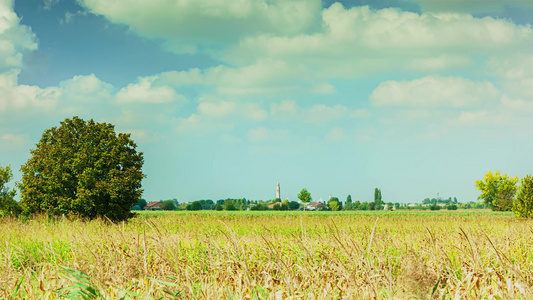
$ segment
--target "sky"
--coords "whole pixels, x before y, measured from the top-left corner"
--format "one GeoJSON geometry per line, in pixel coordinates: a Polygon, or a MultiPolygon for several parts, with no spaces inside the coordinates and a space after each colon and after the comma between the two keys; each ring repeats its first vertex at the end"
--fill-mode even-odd
{"type": "Polygon", "coordinates": [[[204,199],[243,198],[266,201],[276,196],[276,182],[280,182],[282,199],[296,200],[300,190],[307,187],[314,200],[327,199],[330,194],[344,201],[349,193],[354,200],[373,201],[374,188],[380,188],[385,202],[419,202],[428,197],[456,197],[461,202],[475,201],[479,194],[473,183],[490,170],[520,176],[533,173],[533,31],[533,1],[503,0],[357,0],[340,2],[313,0],[157,0],[147,1],[125,0],[0,0],[0,165],[11,165],[15,172],[11,186],[22,177],[19,169],[28,159],[43,131],[72,116],[114,124],[118,132],[130,133],[144,157],[143,197],[149,201],[174,198],[182,202],[204,199]]]}

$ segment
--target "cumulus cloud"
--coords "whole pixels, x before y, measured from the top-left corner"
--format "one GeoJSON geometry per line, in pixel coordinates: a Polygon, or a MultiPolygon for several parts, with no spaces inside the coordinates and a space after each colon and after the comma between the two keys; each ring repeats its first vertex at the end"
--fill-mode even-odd
{"type": "Polygon", "coordinates": [[[533,85],[533,52],[518,53],[504,57],[492,57],[487,63],[487,73],[501,80],[506,92],[516,97],[533,97],[533,89],[531,88],[533,85]]]}
{"type": "Polygon", "coordinates": [[[467,14],[419,14],[392,9],[372,10],[365,6],[345,9],[339,2],[322,11],[322,28],[318,32],[289,37],[270,35],[260,35],[242,39],[240,43],[228,52],[225,58],[228,62],[238,65],[252,64],[259,56],[286,62],[290,66],[302,67],[318,73],[323,78],[367,76],[372,73],[397,70],[432,71],[450,69],[472,65],[472,55],[482,55],[501,54],[502,49],[526,49],[531,47],[533,34],[530,26],[518,26],[505,20],[490,18],[477,18],[467,14]]]}
{"type": "Polygon", "coordinates": [[[86,76],[81,75],[75,76],[71,79],[63,81],[58,85],[62,91],[63,98],[68,102],[89,102],[94,104],[100,102],[105,102],[111,100],[115,93],[115,88],[110,84],[102,81],[93,74],[86,76]]]}
{"type": "Polygon", "coordinates": [[[176,93],[174,89],[168,86],[163,85],[159,86],[152,84],[159,77],[155,76],[145,77],[139,79],[137,83],[133,83],[122,89],[116,94],[116,101],[121,104],[144,103],[168,103],[178,101],[186,101],[185,97],[176,93]]]}
{"type": "Polygon", "coordinates": [[[105,0],[80,0],[81,4],[94,14],[102,15],[113,22],[125,24],[143,36],[161,38],[166,40],[169,48],[180,53],[195,53],[199,47],[210,47],[235,42],[246,36],[258,34],[294,35],[309,30],[319,19],[321,4],[320,0],[206,0],[202,1],[190,0],[167,1],[163,0],[142,1],[128,0],[109,1],[105,0]]]}
{"type": "Polygon", "coordinates": [[[10,0],[0,0],[0,73],[8,71],[14,68],[18,68],[22,67],[22,59],[25,52],[37,49],[37,44],[35,35],[32,32],[30,27],[20,24],[20,20],[13,10],[14,1],[10,0]]]}
{"type": "Polygon", "coordinates": [[[18,85],[18,70],[12,70],[1,74],[0,75],[0,113],[23,111],[27,113],[49,111],[54,108],[61,95],[61,89],[54,87],[42,89],[36,86],[24,85],[18,85]]]}
{"type": "Polygon", "coordinates": [[[495,86],[489,81],[475,81],[461,77],[447,77],[434,75],[421,78],[410,81],[386,81],[381,83],[370,95],[370,99],[375,106],[384,107],[422,107],[445,108],[450,107],[454,108],[475,107],[480,105],[488,101],[493,101],[499,97],[499,93],[495,86]]]}
{"type": "Polygon", "coordinates": [[[445,1],[425,0],[415,0],[421,7],[423,11],[430,12],[458,12],[481,13],[485,13],[501,11],[505,9],[505,6],[513,5],[521,7],[533,8],[533,3],[529,1],[517,0],[493,0],[489,1],[483,0],[449,0],[445,1]]]}
{"type": "Polygon", "coordinates": [[[335,142],[342,141],[346,139],[346,136],[344,130],[341,128],[333,128],[326,136],[326,140],[330,142],[335,142]]]}
{"type": "Polygon", "coordinates": [[[302,121],[313,124],[321,124],[342,119],[350,115],[348,107],[341,105],[335,105],[331,106],[323,104],[317,104],[307,108],[299,106],[295,100],[284,100],[278,103],[272,103],[270,109],[272,118],[276,120],[283,120],[287,121],[291,120],[296,121],[302,121]]]}
{"type": "Polygon", "coordinates": [[[248,135],[248,140],[252,142],[268,142],[266,141],[274,142],[278,142],[287,140],[289,136],[289,130],[282,129],[274,130],[263,127],[260,127],[249,130],[248,135]]]}
{"type": "Polygon", "coordinates": [[[29,138],[26,134],[2,134],[4,135],[0,135],[0,149],[11,150],[17,150],[23,148],[28,144],[29,138]]]}

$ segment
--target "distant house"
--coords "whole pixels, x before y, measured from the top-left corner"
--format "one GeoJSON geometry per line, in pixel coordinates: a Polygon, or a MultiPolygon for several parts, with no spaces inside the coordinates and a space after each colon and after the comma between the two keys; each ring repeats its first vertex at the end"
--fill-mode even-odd
{"type": "Polygon", "coordinates": [[[157,202],[150,202],[145,206],[144,210],[150,210],[152,211],[157,210],[161,210],[162,208],[163,202],[159,201],[155,201],[157,202]]]}
{"type": "Polygon", "coordinates": [[[305,204],[305,209],[308,210],[312,211],[317,210],[321,210],[323,209],[325,205],[321,203],[316,202],[313,202],[305,204]]]}
{"type": "Polygon", "coordinates": [[[276,202],[276,203],[269,205],[268,206],[269,209],[271,209],[276,205],[282,206],[282,202],[276,202]]]}

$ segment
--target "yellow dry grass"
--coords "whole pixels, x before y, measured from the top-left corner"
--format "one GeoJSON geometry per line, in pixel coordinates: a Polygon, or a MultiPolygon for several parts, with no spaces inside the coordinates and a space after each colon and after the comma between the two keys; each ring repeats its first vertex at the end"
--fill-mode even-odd
{"type": "Polygon", "coordinates": [[[40,217],[27,221],[0,219],[0,299],[60,299],[59,293],[68,294],[75,299],[84,299],[73,294],[84,290],[83,286],[95,289],[96,299],[175,299],[472,299],[533,299],[533,225],[532,221],[516,220],[511,214],[487,212],[440,212],[202,212],[198,213],[178,212],[143,214],[125,223],[112,224],[105,220],[88,222],[51,219],[40,217]],[[88,278],[81,275],[63,267],[86,273],[88,278]],[[72,286],[72,291],[58,289],[72,286]]]}

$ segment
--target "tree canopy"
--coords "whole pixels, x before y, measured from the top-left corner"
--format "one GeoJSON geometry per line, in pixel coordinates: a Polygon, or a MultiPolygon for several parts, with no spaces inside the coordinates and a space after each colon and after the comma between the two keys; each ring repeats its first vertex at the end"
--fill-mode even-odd
{"type": "Polygon", "coordinates": [[[478,199],[484,201],[492,210],[499,211],[510,211],[512,208],[517,189],[516,185],[518,182],[518,177],[510,177],[506,174],[501,175],[499,171],[494,172],[490,171],[484,175],[483,180],[476,180],[475,185],[481,193],[478,199]]]}
{"type": "Polygon", "coordinates": [[[26,213],[68,214],[90,219],[100,216],[105,216],[112,220],[124,220],[131,215],[130,210],[139,200],[142,192],[141,181],[144,177],[141,170],[143,163],[143,154],[136,151],[136,145],[131,139],[129,134],[115,133],[114,126],[107,123],[98,123],[92,120],[86,121],[77,117],[61,122],[59,127],[53,127],[45,131],[35,149],[31,151],[31,158],[20,168],[23,174],[22,182],[19,186],[21,193],[21,205],[26,213]]]}
{"type": "Polygon", "coordinates": [[[527,174],[521,181],[521,185],[515,202],[513,208],[513,210],[517,216],[525,218],[533,217],[533,176],[527,174]]]}
{"type": "Polygon", "coordinates": [[[14,199],[16,193],[15,189],[9,189],[6,184],[11,180],[13,176],[10,166],[2,167],[0,164],[0,216],[11,215],[16,215],[20,213],[21,209],[18,203],[14,199]]]}
{"type": "Polygon", "coordinates": [[[311,194],[304,188],[303,188],[298,195],[298,199],[302,201],[304,203],[308,203],[313,200],[312,199],[311,194]]]}

